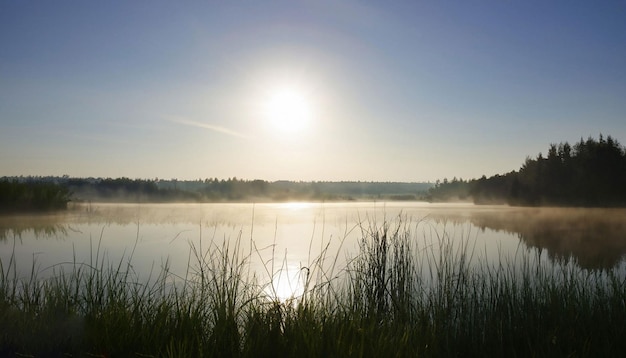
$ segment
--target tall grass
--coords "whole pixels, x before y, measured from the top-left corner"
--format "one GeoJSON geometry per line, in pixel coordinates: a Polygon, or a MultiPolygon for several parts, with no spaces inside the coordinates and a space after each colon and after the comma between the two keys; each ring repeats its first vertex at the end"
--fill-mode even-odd
{"type": "MultiPolygon", "coordinates": [[[[474,257],[475,249],[466,236],[461,245],[445,232],[419,230],[408,221],[399,219],[378,224],[372,221],[360,227],[362,235],[357,250],[342,268],[335,268],[337,261],[325,250],[299,272],[305,293],[285,301],[278,300],[268,288],[271,284],[249,270],[251,259],[259,250],[244,251],[241,236],[230,242],[190,245],[188,271],[182,278],[171,273],[167,261],[148,278],[139,278],[132,266],[132,254],[112,264],[98,248],[89,264],[58,265],[51,278],[40,279],[34,263],[30,277],[19,278],[14,260],[0,263],[0,356],[176,357],[321,356],[626,356],[626,276],[620,271],[585,271],[570,263],[546,263],[524,252],[512,259],[503,258],[495,264],[474,257]]],[[[266,262],[269,275],[279,275],[280,260],[272,254],[272,262],[266,262]]]]}

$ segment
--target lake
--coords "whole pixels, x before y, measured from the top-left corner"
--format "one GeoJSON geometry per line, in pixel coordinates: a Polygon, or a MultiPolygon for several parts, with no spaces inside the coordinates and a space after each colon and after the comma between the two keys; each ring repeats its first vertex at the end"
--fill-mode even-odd
{"type": "Polygon", "coordinates": [[[501,261],[514,262],[521,256],[529,256],[540,262],[562,262],[580,267],[585,270],[626,269],[626,209],[524,208],[502,206],[478,206],[470,204],[433,204],[421,202],[341,202],[336,203],[178,204],[80,204],[62,213],[0,216],[0,258],[5,272],[12,263],[19,277],[29,277],[33,267],[41,279],[56,274],[60,269],[77,263],[98,266],[103,262],[126,265],[129,261],[132,272],[141,280],[153,277],[166,266],[175,279],[185,277],[188,271],[200,270],[198,258],[208,259],[216,252],[228,249],[247,259],[249,272],[264,280],[273,276],[274,289],[282,296],[297,292],[302,269],[321,262],[329,275],[335,275],[357,251],[365,232],[382,227],[384,222],[410,230],[417,247],[433,255],[443,239],[459,250],[470,250],[472,262],[498,265],[501,261]]]}

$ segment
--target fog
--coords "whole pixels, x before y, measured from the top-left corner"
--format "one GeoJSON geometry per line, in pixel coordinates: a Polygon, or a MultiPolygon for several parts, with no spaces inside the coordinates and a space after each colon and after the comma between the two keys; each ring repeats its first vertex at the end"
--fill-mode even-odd
{"type": "Polygon", "coordinates": [[[503,255],[514,256],[523,251],[530,252],[551,261],[571,262],[585,269],[606,269],[618,266],[626,255],[626,209],[589,209],[519,208],[503,206],[477,206],[470,204],[431,204],[419,202],[363,202],[357,203],[207,204],[81,204],[63,213],[32,215],[0,216],[0,251],[4,265],[14,256],[24,273],[30,269],[34,261],[37,267],[45,271],[62,262],[90,262],[96,254],[104,255],[112,262],[131,259],[138,271],[148,271],[168,263],[173,271],[184,272],[189,266],[190,247],[214,250],[224,243],[231,244],[239,241],[242,255],[248,255],[258,272],[272,270],[264,266],[270,261],[276,268],[284,264],[296,272],[323,254],[329,264],[336,259],[342,261],[356,250],[364,229],[374,225],[402,220],[422,246],[446,235],[460,244],[469,241],[476,249],[478,259],[492,261],[503,255]]]}

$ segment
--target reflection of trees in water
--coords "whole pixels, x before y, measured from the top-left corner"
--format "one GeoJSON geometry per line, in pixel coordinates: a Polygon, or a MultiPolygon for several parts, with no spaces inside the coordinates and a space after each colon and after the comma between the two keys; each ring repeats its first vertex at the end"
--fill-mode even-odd
{"type": "Polygon", "coordinates": [[[20,239],[25,235],[32,231],[34,238],[63,238],[67,237],[69,232],[73,230],[69,224],[60,222],[39,222],[32,220],[19,220],[21,221],[5,222],[0,222],[0,241],[17,238],[20,239]]]}
{"type": "MultiPolygon", "coordinates": [[[[604,269],[616,266],[626,255],[626,209],[528,208],[520,208],[496,206],[475,206],[473,207],[435,209],[429,210],[422,218],[439,224],[448,223],[452,225],[470,223],[481,229],[489,229],[516,235],[527,246],[541,251],[545,250],[549,259],[562,262],[574,259],[581,267],[589,269],[604,269]]],[[[203,206],[182,204],[154,205],[139,205],[99,204],[78,207],[62,215],[42,215],[6,217],[0,217],[0,241],[21,237],[32,232],[36,238],[65,238],[74,230],[73,225],[88,224],[144,225],[193,224],[208,227],[222,226],[236,228],[255,222],[274,222],[278,211],[258,212],[254,217],[252,204],[243,207],[226,205],[217,210],[206,211],[203,206]]]]}
{"type": "Polygon", "coordinates": [[[472,215],[470,220],[477,227],[516,233],[521,240],[529,247],[547,251],[547,255],[551,260],[561,262],[573,259],[582,267],[588,269],[607,269],[616,266],[626,254],[626,209],[581,209],[521,208],[489,212],[478,212],[472,215]]]}
{"type": "MultiPolygon", "coordinates": [[[[229,211],[228,209],[219,212],[207,211],[207,206],[203,204],[101,204],[85,205],[77,209],[84,211],[79,220],[84,223],[93,224],[114,224],[124,226],[141,224],[154,225],[187,224],[209,226],[210,227],[219,225],[236,227],[240,226],[237,222],[237,216],[240,210],[229,211]]],[[[252,213],[252,204],[246,204],[246,214],[248,210],[252,213]]],[[[244,219],[247,224],[251,218],[246,216],[244,219]]]]}
{"type": "Polygon", "coordinates": [[[159,205],[141,204],[87,204],[83,205],[74,205],[70,210],[60,213],[47,215],[41,214],[4,216],[0,216],[0,241],[16,238],[20,239],[24,236],[33,236],[37,238],[64,238],[77,231],[75,225],[117,225],[121,226],[136,225],[143,226],[182,224],[202,225],[204,227],[215,227],[240,228],[242,223],[249,224],[252,219],[252,204],[249,205],[250,214],[247,207],[243,211],[247,216],[238,218],[236,216],[241,216],[241,209],[206,212],[202,205],[176,204],[159,205]]]}

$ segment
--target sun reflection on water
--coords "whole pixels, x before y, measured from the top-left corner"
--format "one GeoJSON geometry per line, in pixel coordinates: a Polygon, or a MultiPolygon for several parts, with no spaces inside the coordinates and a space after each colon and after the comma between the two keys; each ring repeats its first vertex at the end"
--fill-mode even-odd
{"type": "Polygon", "coordinates": [[[314,204],[310,202],[285,202],[287,203],[282,203],[278,204],[278,208],[282,209],[293,210],[297,210],[313,208],[314,204]]]}
{"type": "Polygon", "coordinates": [[[271,284],[266,287],[265,292],[271,300],[276,300],[282,303],[286,303],[299,298],[304,294],[305,284],[307,278],[308,270],[297,265],[293,264],[286,264],[274,273],[271,284]]]}

